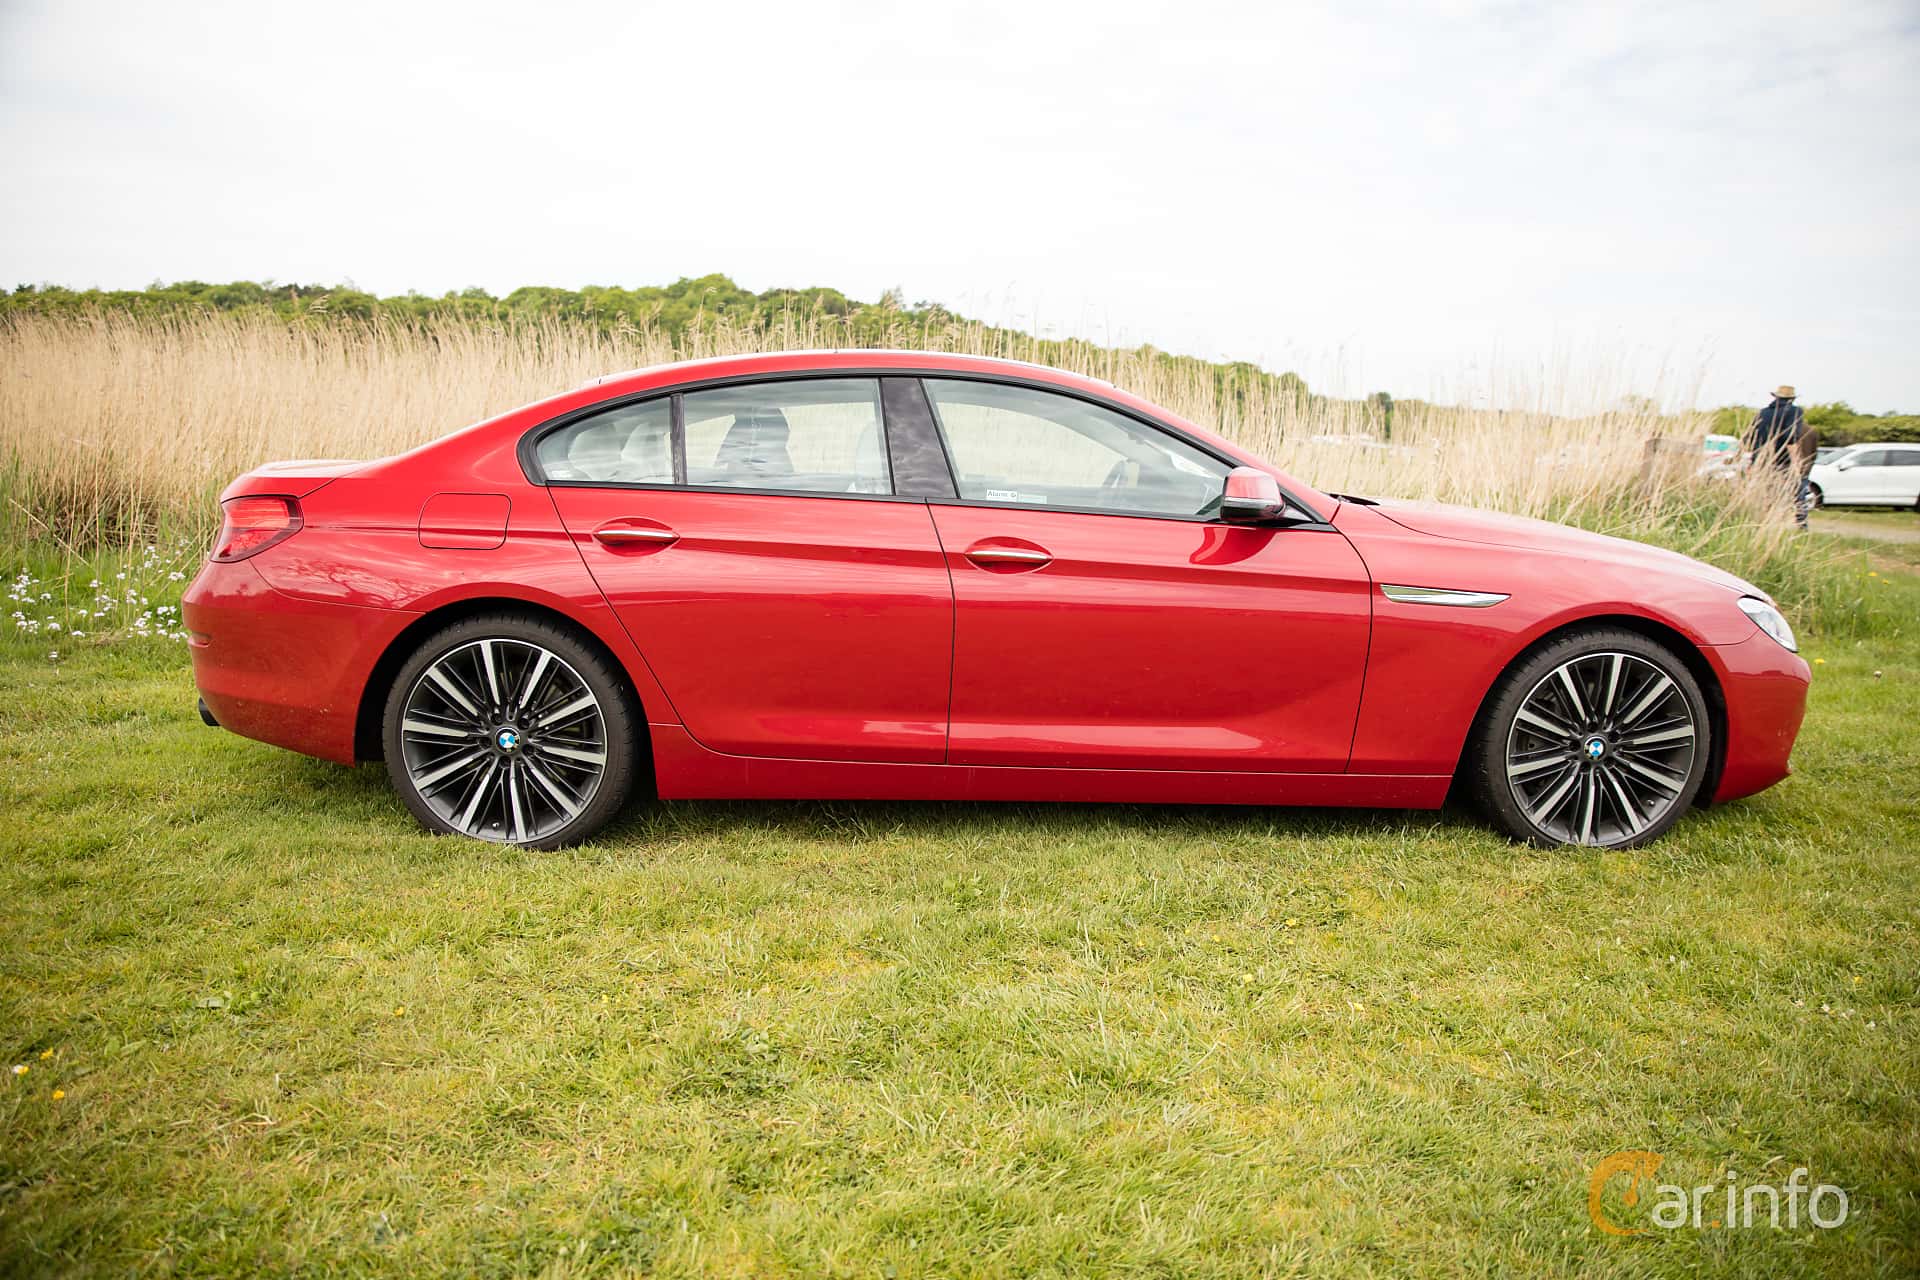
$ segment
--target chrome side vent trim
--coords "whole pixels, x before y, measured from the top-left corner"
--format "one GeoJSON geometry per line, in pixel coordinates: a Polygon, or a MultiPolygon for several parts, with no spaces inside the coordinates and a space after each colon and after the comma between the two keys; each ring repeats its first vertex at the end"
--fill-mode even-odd
{"type": "Polygon", "coordinates": [[[1436,605],[1470,608],[1486,608],[1510,599],[1509,594],[1453,589],[1381,584],[1380,591],[1389,599],[1401,603],[1436,605]]]}

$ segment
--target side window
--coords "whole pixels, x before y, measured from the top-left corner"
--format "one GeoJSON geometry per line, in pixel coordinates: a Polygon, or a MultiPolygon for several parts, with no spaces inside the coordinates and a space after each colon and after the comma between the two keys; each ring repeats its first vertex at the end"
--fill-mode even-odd
{"type": "Polygon", "coordinates": [[[959,495],[964,499],[1183,517],[1203,516],[1217,510],[1229,465],[1143,422],[1076,398],[1025,387],[962,380],[928,379],[924,381],[953,461],[959,495]]]}
{"type": "Polygon", "coordinates": [[[1920,450],[1910,449],[1888,451],[1888,465],[1904,467],[1920,467],[1920,450]]]}
{"type": "Polygon", "coordinates": [[[682,398],[687,484],[836,493],[892,493],[877,379],[806,379],[728,387],[689,393],[682,398]]]}
{"type": "Polygon", "coordinates": [[[1854,467],[1877,467],[1887,465],[1888,461],[1888,450],[1865,450],[1853,456],[1851,460],[1854,467]]]}
{"type": "Polygon", "coordinates": [[[674,481],[671,448],[671,406],[668,397],[614,408],[576,421],[540,440],[537,453],[540,470],[548,479],[643,484],[670,484],[674,481]]]}

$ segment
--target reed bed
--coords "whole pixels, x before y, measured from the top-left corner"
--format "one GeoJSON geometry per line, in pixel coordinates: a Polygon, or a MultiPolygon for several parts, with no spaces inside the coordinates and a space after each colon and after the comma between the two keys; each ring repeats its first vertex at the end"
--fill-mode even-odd
{"type": "MultiPolygon", "coordinates": [[[[8,545],[48,543],[84,552],[206,535],[219,489],[234,475],[272,458],[382,456],[611,371],[702,356],[847,344],[847,329],[831,317],[796,316],[745,324],[718,318],[678,334],[647,325],[607,333],[558,322],[489,326],[350,322],[296,323],[232,312],[143,317],[102,313],[77,317],[16,316],[0,329],[0,534],[8,545]]],[[[1837,604],[1821,599],[1819,553],[1798,541],[1774,490],[1756,480],[1702,481],[1686,444],[1706,431],[1703,417],[1660,414],[1645,404],[1577,417],[1551,412],[1565,388],[1507,389],[1509,409],[1452,408],[1411,402],[1395,407],[1390,444],[1372,404],[1304,394],[1296,384],[1153,351],[1054,341],[962,321],[931,326],[903,322],[879,336],[882,345],[1033,360],[1108,380],[1246,445],[1325,491],[1463,503],[1625,534],[1712,559],[1835,621],[1837,604]],[[1647,466],[1649,440],[1672,441],[1674,450],[1647,466]]]]}

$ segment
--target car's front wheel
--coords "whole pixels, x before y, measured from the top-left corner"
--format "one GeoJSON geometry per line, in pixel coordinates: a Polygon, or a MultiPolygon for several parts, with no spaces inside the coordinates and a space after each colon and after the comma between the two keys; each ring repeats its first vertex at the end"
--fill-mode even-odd
{"type": "Polygon", "coordinates": [[[432,830],[539,848],[557,848],[589,837],[618,813],[634,787],[640,722],[618,672],[608,660],[564,628],[529,617],[501,613],[459,621],[429,636],[398,671],[384,711],[385,756],[397,792],[416,817],[432,830]]]}
{"type": "Polygon", "coordinates": [[[1808,489],[1809,504],[1811,509],[1821,509],[1824,505],[1824,494],[1819,484],[1809,484],[1808,489]]]}
{"type": "Polygon", "coordinates": [[[1697,796],[1711,760],[1711,723],[1698,681],[1673,651],[1639,633],[1613,628],[1592,628],[1556,639],[1506,674],[1495,687],[1468,754],[1469,780],[1484,810],[1514,837],[1543,845],[1633,846],[1655,839],[1679,820],[1697,796]]]}

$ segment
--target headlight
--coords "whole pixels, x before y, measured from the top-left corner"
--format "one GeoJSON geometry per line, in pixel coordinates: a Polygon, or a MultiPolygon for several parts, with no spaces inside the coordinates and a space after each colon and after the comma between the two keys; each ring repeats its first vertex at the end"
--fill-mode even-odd
{"type": "Polygon", "coordinates": [[[1776,607],[1766,601],[1752,597],[1740,597],[1736,603],[1763,631],[1789,651],[1797,652],[1797,643],[1789,623],[1776,607]]]}

